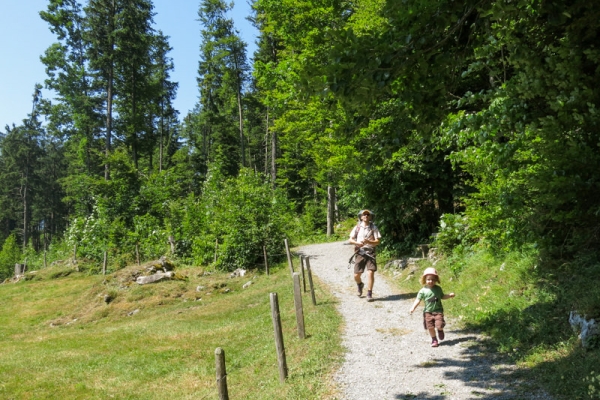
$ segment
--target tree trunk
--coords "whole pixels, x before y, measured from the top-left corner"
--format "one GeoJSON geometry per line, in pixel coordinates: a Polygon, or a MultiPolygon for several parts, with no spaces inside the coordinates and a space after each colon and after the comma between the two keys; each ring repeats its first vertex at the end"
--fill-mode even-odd
{"type": "Polygon", "coordinates": [[[241,151],[241,159],[242,167],[246,167],[245,154],[244,136],[243,131],[243,112],[241,94],[241,89],[239,81],[238,83],[237,100],[238,104],[239,124],[240,145],[241,151]]]}
{"type": "Polygon", "coordinates": [[[27,233],[27,228],[28,222],[27,218],[28,214],[27,191],[27,179],[28,177],[26,172],[24,185],[22,189],[23,191],[23,241],[22,246],[24,251],[25,250],[27,246],[27,242],[28,238],[27,233]]]}
{"type": "MultiPolygon", "coordinates": [[[[105,154],[106,158],[105,165],[105,180],[110,180],[110,168],[108,158],[111,152],[112,128],[112,113],[113,101],[114,61],[112,61],[109,67],[107,85],[107,100],[106,123],[106,133],[105,154]]],[[[115,0],[112,1],[111,18],[109,24],[111,25],[110,32],[115,31],[115,14],[116,10],[115,5],[115,0]]],[[[114,54],[114,40],[111,36],[109,47],[111,54],[114,54]]]]}
{"type": "Polygon", "coordinates": [[[237,53],[234,56],[235,61],[235,65],[237,77],[237,101],[238,105],[239,125],[240,144],[241,154],[241,159],[242,167],[246,167],[245,154],[245,149],[243,127],[243,119],[242,96],[242,86],[240,69],[239,63],[237,57],[237,53]]]}
{"type": "Polygon", "coordinates": [[[160,126],[159,147],[159,172],[162,172],[163,158],[163,144],[164,122],[164,102],[161,101],[161,111],[160,126]]]}
{"type": "Polygon", "coordinates": [[[110,68],[108,81],[107,86],[107,103],[106,126],[106,132],[105,155],[107,159],[105,162],[105,180],[110,180],[110,174],[108,158],[110,154],[111,150],[112,128],[112,111],[113,89],[113,78],[114,70],[112,66],[110,68]]]}
{"type": "Polygon", "coordinates": [[[264,158],[265,156],[264,165],[264,169],[265,177],[268,173],[268,168],[269,162],[268,164],[269,156],[268,158],[269,150],[268,152],[269,144],[269,110],[267,106],[266,116],[266,120],[265,141],[265,153],[264,158]]]}
{"type": "Polygon", "coordinates": [[[336,199],[335,188],[329,186],[327,190],[328,195],[327,216],[327,237],[331,236],[334,232],[335,216],[335,207],[336,199]]]}
{"type": "Polygon", "coordinates": [[[277,135],[275,131],[274,130],[272,135],[271,156],[271,174],[272,184],[274,188],[275,186],[277,172],[276,167],[276,162],[277,140],[277,135]]]}

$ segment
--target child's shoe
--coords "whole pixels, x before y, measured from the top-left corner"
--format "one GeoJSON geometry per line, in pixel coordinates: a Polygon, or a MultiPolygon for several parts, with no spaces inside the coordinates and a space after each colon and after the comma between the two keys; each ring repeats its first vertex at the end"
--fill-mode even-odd
{"type": "Polygon", "coordinates": [[[438,347],[439,345],[437,339],[438,338],[432,338],[431,347],[438,347]]]}
{"type": "Polygon", "coordinates": [[[368,302],[372,302],[373,301],[372,292],[371,290],[368,290],[367,295],[367,300],[368,302]]]}
{"type": "Polygon", "coordinates": [[[438,330],[438,336],[440,341],[444,340],[445,336],[444,331],[442,330],[438,330]]]}
{"type": "Polygon", "coordinates": [[[364,283],[362,282],[357,284],[358,290],[358,296],[361,297],[363,293],[364,283]]]}

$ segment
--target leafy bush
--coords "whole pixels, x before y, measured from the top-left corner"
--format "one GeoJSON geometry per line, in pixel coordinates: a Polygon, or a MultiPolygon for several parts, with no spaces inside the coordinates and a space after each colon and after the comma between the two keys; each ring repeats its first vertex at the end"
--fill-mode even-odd
{"type": "Polygon", "coordinates": [[[598,374],[594,371],[592,371],[589,376],[585,377],[584,380],[588,385],[588,394],[590,399],[596,399],[600,398],[600,374],[598,374]]]}
{"type": "Polygon", "coordinates": [[[16,242],[16,238],[14,234],[10,234],[4,242],[2,248],[0,252],[0,279],[5,279],[13,275],[14,269],[15,264],[20,262],[21,256],[21,250],[16,242]]]}
{"type": "Polygon", "coordinates": [[[134,217],[134,232],[130,234],[130,238],[133,243],[138,243],[139,245],[140,258],[145,260],[152,259],[156,259],[167,253],[168,249],[168,233],[163,229],[161,221],[157,218],[149,214],[134,217]]]}
{"type": "Polygon", "coordinates": [[[263,176],[247,169],[242,169],[238,177],[225,179],[217,170],[209,171],[208,178],[204,185],[202,197],[197,199],[190,195],[182,204],[183,210],[174,210],[167,219],[167,224],[173,232],[177,242],[191,241],[191,257],[193,262],[205,265],[213,263],[215,254],[215,243],[218,243],[216,268],[226,270],[252,267],[263,262],[263,245],[270,257],[283,254],[284,240],[292,229],[293,214],[291,206],[281,191],[272,189],[263,176]]]}
{"type": "Polygon", "coordinates": [[[443,214],[440,220],[440,226],[437,234],[434,240],[434,245],[441,253],[450,254],[457,249],[460,254],[465,247],[469,247],[473,243],[473,239],[469,230],[468,220],[466,216],[459,214],[443,214]]]}

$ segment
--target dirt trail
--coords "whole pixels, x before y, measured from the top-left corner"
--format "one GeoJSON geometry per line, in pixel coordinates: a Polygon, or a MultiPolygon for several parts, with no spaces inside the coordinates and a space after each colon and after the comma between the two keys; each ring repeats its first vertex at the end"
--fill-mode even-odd
{"type": "MultiPolygon", "coordinates": [[[[482,338],[475,334],[456,330],[451,318],[447,318],[446,338],[438,348],[430,348],[430,339],[424,330],[421,317],[422,304],[412,316],[407,313],[417,293],[400,293],[380,274],[376,274],[373,302],[367,302],[365,297],[358,298],[352,270],[346,267],[354,249],[344,241],[300,247],[299,253],[309,257],[313,274],[326,284],[339,300],[338,308],[345,321],[343,343],[347,351],[343,364],[334,376],[340,399],[351,400],[380,399],[427,399],[432,400],[475,399],[552,399],[547,394],[535,390],[516,378],[514,366],[505,364],[483,353],[480,343],[482,338]]],[[[460,292],[455,299],[445,301],[460,301],[460,292]]],[[[447,284],[443,286],[448,292],[452,289],[447,284]]]]}

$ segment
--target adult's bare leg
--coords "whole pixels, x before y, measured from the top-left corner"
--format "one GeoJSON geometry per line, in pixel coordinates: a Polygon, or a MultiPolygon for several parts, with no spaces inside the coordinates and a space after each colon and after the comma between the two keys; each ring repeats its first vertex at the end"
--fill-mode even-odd
{"type": "Polygon", "coordinates": [[[369,270],[367,271],[368,277],[368,290],[370,290],[372,291],[374,283],[374,281],[375,271],[371,270],[369,270]]]}

